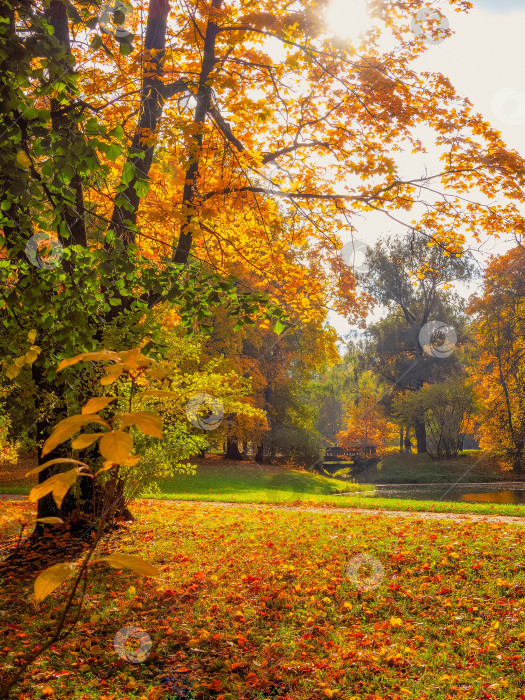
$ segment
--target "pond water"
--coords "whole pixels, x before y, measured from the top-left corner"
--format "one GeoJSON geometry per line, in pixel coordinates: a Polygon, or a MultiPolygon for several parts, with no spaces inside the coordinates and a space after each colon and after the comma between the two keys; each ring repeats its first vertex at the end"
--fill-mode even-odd
{"type": "Polygon", "coordinates": [[[375,485],[375,492],[364,492],[360,494],[363,498],[370,497],[377,497],[399,499],[424,500],[438,500],[454,502],[486,503],[503,504],[525,504],[525,483],[521,482],[504,483],[496,482],[497,483],[456,485],[452,484],[405,485],[375,485]]]}

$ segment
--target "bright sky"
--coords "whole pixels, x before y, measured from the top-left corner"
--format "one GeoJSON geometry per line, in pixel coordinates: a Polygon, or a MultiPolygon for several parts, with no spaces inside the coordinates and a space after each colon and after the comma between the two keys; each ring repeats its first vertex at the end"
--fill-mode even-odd
{"type": "MultiPolygon", "coordinates": [[[[525,154],[525,43],[522,36],[525,26],[525,0],[473,0],[473,9],[468,14],[452,12],[446,0],[436,5],[447,19],[455,35],[439,43],[432,44],[427,53],[417,64],[421,69],[441,72],[449,77],[460,95],[468,97],[478,111],[500,131],[509,146],[525,154]]],[[[371,21],[366,12],[366,0],[333,0],[329,16],[334,33],[344,38],[355,39],[357,34],[370,26],[371,21]]],[[[398,229],[381,214],[373,214],[362,221],[357,236],[359,240],[372,244],[388,231],[403,234],[405,229],[398,229]]],[[[480,263],[485,261],[490,253],[503,252],[512,246],[509,242],[494,239],[486,243],[483,254],[477,256],[480,263]]],[[[329,320],[339,333],[346,333],[350,328],[344,319],[333,314],[329,320]]],[[[421,163],[414,162],[415,175],[419,174],[421,163]]]]}

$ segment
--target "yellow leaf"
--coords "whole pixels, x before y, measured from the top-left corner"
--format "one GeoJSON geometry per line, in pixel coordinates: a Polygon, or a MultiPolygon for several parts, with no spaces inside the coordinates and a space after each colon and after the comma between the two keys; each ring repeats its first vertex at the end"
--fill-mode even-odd
{"type": "Polygon", "coordinates": [[[122,464],[125,466],[134,466],[139,462],[142,457],[141,455],[130,455],[122,464]]]}
{"type": "Polygon", "coordinates": [[[84,449],[100,438],[104,433],[83,433],[73,440],[71,444],[73,449],[79,450],[84,449]]]}
{"type": "Polygon", "coordinates": [[[35,329],[31,329],[33,330],[30,330],[27,337],[30,344],[33,345],[35,341],[37,333],[35,329]]]}
{"type": "Polygon", "coordinates": [[[115,463],[109,460],[103,463],[103,467],[96,472],[97,476],[102,473],[111,469],[115,466],[115,463]]]}
{"type": "Polygon", "coordinates": [[[114,568],[119,569],[129,569],[144,576],[151,576],[155,577],[160,576],[160,572],[152,565],[148,562],[139,557],[134,555],[119,554],[98,558],[91,563],[105,562],[114,568]]]}
{"type": "Polygon", "coordinates": [[[63,369],[78,363],[84,359],[85,353],[83,353],[73,357],[62,360],[58,365],[57,372],[61,371],[63,369]]]}
{"type": "Polygon", "coordinates": [[[78,476],[82,474],[82,468],[80,467],[58,474],[54,475],[42,483],[34,487],[27,498],[31,502],[35,502],[52,491],[53,496],[58,508],[60,508],[64,497],[69,489],[75,482],[78,476]]]}
{"type": "Polygon", "coordinates": [[[20,372],[20,368],[13,363],[9,367],[6,372],[6,375],[8,379],[13,379],[17,377],[20,372]]]}
{"type": "Polygon", "coordinates": [[[116,399],[118,397],[96,397],[89,399],[80,412],[83,414],[91,414],[96,413],[104,408],[116,399]]]}
{"type": "Polygon", "coordinates": [[[120,418],[124,427],[130,425],[134,425],[140,429],[144,434],[162,439],[162,420],[156,412],[152,411],[138,411],[131,413],[119,413],[115,415],[120,418]]]}
{"type": "Polygon", "coordinates": [[[48,568],[39,574],[34,584],[35,598],[37,602],[42,601],[45,597],[51,593],[67,579],[74,572],[74,565],[70,563],[60,563],[48,568]]]}
{"type": "Polygon", "coordinates": [[[401,618],[391,617],[390,620],[390,625],[393,627],[400,627],[402,626],[402,622],[401,618]]]}
{"type": "Polygon", "coordinates": [[[120,353],[120,357],[125,366],[126,370],[135,370],[150,366],[152,364],[152,360],[144,355],[141,354],[139,348],[133,348],[128,351],[120,353]]]}
{"type": "Polygon", "coordinates": [[[37,346],[32,346],[29,351],[25,354],[24,358],[26,363],[32,365],[37,358],[41,351],[41,350],[42,349],[37,346]]]}
{"type": "Polygon", "coordinates": [[[19,165],[20,165],[25,168],[30,168],[31,164],[31,161],[27,155],[24,151],[20,150],[17,154],[16,159],[19,165]]]}
{"type": "Polygon", "coordinates": [[[88,468],[88,465],[78,460],[70,458],[58,458],[50,460],[26,473],[26,477],[38,473],[44,469],[58,463],[73,463],[78,464],[84,467],[88,468]]]}
{"type": "Polygon", "coordinates": [[[158,366],[154,366],[147,370],[147,373],[152,377],[160,380],[167,379],[170,377],[169,376],[162,368],[158,366]]]}
{"type": "Polygon", "coordinates": [[[102,351],[87,353],[82,353],[73,357],[62,360],[58,366],[57,371],[60,371],[81,361],[114,360],[120,359],[118,353],[111,351],[104,350],[102,351]]]}
{"type": "Polygon", "coordinates": [[[100,379],[100,384],[104,386],[115,382],[121,375],[124,370],[124,366],[121,362],[106,368],[106,375],[100,379]]]}
{"type": "Polygon", "coordinates": [[[38,518],[34,521],[37,522],[41,522],[46,524],[55,525],[62,524],[65,522],[60,518],[51,516],[49,517],[38,518]]]}
{"type": "Polygon", "coordinates": [[[59,444],[70,438],[74,434],[84,425],[93,422],[101,424],[110,429],[109,424],[97,415],[74,415],[59,422],[55,427],[52,433],[43,445],[42,455],[47,454],[59,444]]]}
{"type": "Polygon", "coordinates": [[[120,430],[115,430],[104,434],[99,445],[101,454],[104,458],[117,464],[121,464],[131,456],[131,451],[133,447],[133,439],[131,435],[120,430]]]}

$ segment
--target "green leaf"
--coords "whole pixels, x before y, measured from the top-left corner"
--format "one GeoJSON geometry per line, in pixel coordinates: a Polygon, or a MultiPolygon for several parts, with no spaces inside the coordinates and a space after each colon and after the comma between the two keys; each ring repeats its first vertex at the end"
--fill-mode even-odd
{"type": "Polygon", "coordinates": [[[114,10],[113,17],[113,22],[118,25],[122,25],[124,22],[126,18],[126,12],[120,8],[114,10]]]}
{"type": "Polygon", "coordinates": [[[134,164],[129,161],[127,161],[124,165],[122,173],[122,177],[121,179],[123,184],[126,185],[130,183],[133,178],[135,174],[135,168],[134,164]]]}
{"type": "Polygon", "coordinates": [[[90,44],[90,46],[93,50],[97,50],[103,46],[103,43],[101,38],[98,34],[96,35],[95,35],[90,44]]]}
{"type": "Polygon", "coordinates": [[[113,136],[118,140],[122,140],[124,137],[124,133],[123,129],[121,125],[118,125],[112,130],[111,135],[113,136]]]}
{"type": "Polygon", "coordinates": [[[73,24],[79,24],[83,21],[78,11],[72,2],[66,2],[66,11],[69,18],[73,24]]]}
{"type": "Polygon", "coordinates": [[[122,152],[122,148],[116,144],[112,144],[107,148],[106,153],[107,157],[113,162],[114,162],[121,156],[122,152]]]}
{"type": "Polygon", "coordinates": [[[120,54],[124,55],[128,55],[131,54],[133,48],[132,44],[127,42],[128,41],[122,41],[120,44],[120,54]]]}
{"type": "Polygon", "coordinates": [[[36,119],[39,115],[39,111],[37,108],[33,107],[27,107],[22,113],[22,117],[28,120],[36,119]]]}
{"type": "Polygon", "coordinates": [[[140,198],[142,198],[146,196],[148,192],[150,187],[149,182],[142,180],[137,180],[134,184],[134,188],[137,194],[140,198]]]}
{"type": "Polygon", "coordinates": [[[281,320],[277,320],[273,328],[274,332],[278,335],[279,335],[285,330],[286,326],[281,320]]]}

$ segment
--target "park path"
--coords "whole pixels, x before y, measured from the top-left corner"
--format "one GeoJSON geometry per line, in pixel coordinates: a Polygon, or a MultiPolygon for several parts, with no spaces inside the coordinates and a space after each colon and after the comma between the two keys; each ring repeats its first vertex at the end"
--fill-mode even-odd
{"type": "MultiPolygon", "coordinates": [[[[215,501],[195,501],[168,499],[140,499],[145,502],[153,503],[160,502],[182,506],[186,505],[199,506],[203,508],[211,507],[268,510],[281,510],[318,513],[323,514],[331,513],[343,514],[349,517],[353,515],[362,515],[379,517],[406,518],[414,520],[450,520],[458,522],[486,522],[525,525],[525,517],[493,515],[424,512],[377,509],[330,507],[284,505],[271,503],[238,503],[215,501]]],[[[0,501],[5,500],[26,500],[28,495],[16,494],[0,494],[0,501]]]]}

